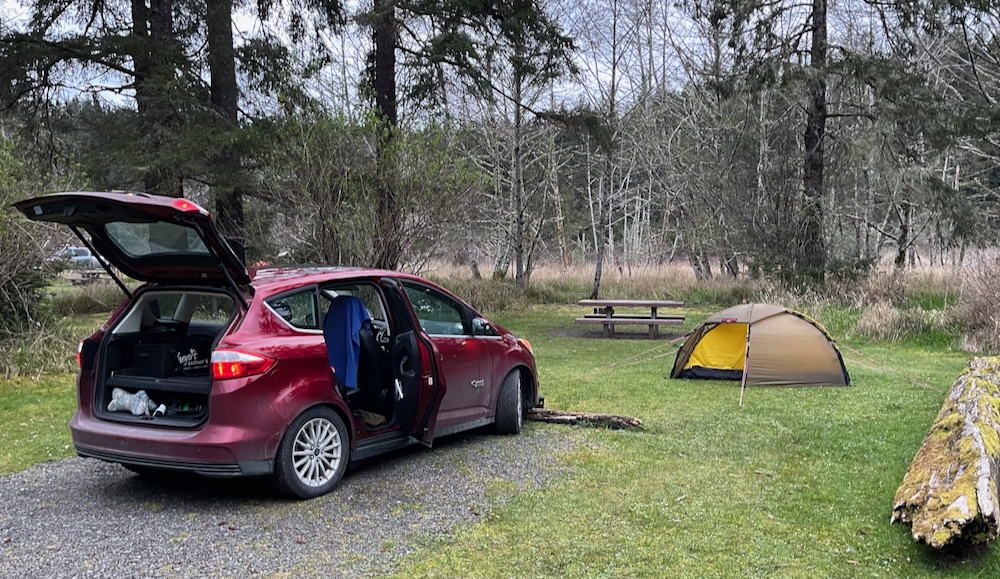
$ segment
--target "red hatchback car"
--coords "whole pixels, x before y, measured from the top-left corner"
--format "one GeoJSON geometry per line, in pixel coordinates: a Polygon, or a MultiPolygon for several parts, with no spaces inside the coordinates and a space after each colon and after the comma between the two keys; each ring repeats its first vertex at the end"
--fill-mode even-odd
{"type": "Polygon", "coordinates": [[[118,463],[135,472],[188,471],[214,477],[269,476],[279,491],[306,499],[327,493],[337,485],[349,463],[416,443],[430,446],[436,437],[491,424],[501,433],[519,433],[526,409],[541,405],[531,345],[484,318],[470,306],[437,285],[413,275],[383,270],[307,267],[245,268],[216,230],[207,211],[191,201],[138,193],[58,193],[16,203],[27,219],[64,224],[109,265],[146,284],[132,292],[115,277],[128,297],[103,327],[79,345],[78,409],[69,424],[77,454],[118,463]]]}

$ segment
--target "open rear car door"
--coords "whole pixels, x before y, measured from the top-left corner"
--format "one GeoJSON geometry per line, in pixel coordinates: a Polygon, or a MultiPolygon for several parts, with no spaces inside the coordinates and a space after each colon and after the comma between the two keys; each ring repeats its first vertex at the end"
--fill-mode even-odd
{"type": "Polygon", "coordinates": [[[142,193],[71,192],[51,194],[18,202],[13,205],[30,220],[62,224],[67,226],[98,255],[132,279],[163,284],[228,285],[236,289],[251,282],[246,268],[216,229],[207,211],[191,201],[142,193]],[[89,241],[81,233],[81,229],[89,234],[89,241]]]}

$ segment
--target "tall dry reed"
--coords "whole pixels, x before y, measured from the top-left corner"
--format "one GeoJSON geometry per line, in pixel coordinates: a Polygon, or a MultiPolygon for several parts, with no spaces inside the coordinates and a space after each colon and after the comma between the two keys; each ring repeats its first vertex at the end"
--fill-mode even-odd
{"type": "Polygon", "coordinates": [[[1000,283],[997,278],[1000,273],[1000,257],[988,260],[981,260],[965,268],[958,304],[956,308],[958,317],[962,322],[965,332],[963,336],[963,348],[975,352],[989,351],[993,353],[1000,351],[1000,283]]]}

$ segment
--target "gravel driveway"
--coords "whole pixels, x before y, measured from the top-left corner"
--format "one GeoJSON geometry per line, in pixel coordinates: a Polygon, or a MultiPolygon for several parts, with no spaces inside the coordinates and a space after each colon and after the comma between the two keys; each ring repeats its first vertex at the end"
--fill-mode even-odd
{"type": "Polygon", "coordinates": [[[487,514],[491,501],[509,499],[512,489],[534,489],[559,472],[556,457],[576,444],[570,429],[530,425],[520,437],[492,436],[481,431],[445,438],[432,450],[417,446],[369,461],[348,473],[336,491],[324,497],[302,502],[278,499],[262,480],[221,481],[185,475],[158,481],[136,476],[119,466],[90,459],[71,458],[38,465],[26,471],[0,478],[0,577],[24,578],[91,577],[123,579],[137,577],[190,578],[213,577],[364,577],[391,571],[394,559],[406,553],[422,535],[448,533],[487,514]]]}

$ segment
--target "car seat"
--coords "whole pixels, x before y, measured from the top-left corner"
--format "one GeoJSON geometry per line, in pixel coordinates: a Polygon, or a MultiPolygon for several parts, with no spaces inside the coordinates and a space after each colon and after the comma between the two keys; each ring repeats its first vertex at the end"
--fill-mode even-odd
{"type": "Polygon", "coordinates": [[[354,296],[344,295],[332,300],[324,320],[323,333],[328,355],[328,361],[334,373],[335,380],[343,398],[349,403],[358,391],[358,369],[361,345],[359,331],[370,324],[370,316],[360,299],[354,296]]]}
{"type": "Polygon", "coordinates": [[[360,393],[359,398],[359,405],[363,408],[382,415],[390,420],[395,402],[389,358],[372,333],[370,327],[362,327],[359,331],[359,336],[361,347],[358,373],[360,393]]]}
{"type": "Polygon", "coordinates": [[[388,357],[371,332],[371,322],[369,313],[359,298],[347,294],[333,299],[324,320],[323,331],[330,365],[334,372],[335,380],[342,396],[348,404],[378,413],[387,417],[391,416],[394,400],[392,396],[392,377],[388,375],[389,365],[388,357]]]}

